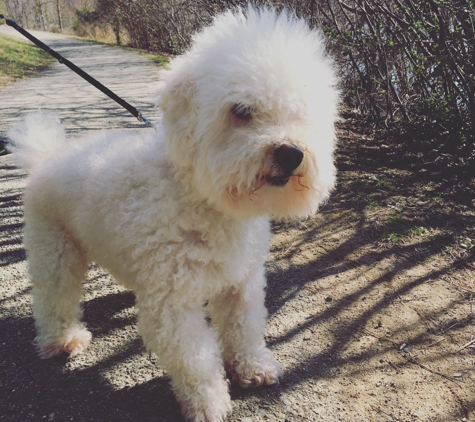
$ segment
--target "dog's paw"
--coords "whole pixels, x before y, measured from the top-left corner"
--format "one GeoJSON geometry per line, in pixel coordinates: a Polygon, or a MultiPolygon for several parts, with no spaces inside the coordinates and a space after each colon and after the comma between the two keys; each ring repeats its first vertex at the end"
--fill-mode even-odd
{"type": "Polygon", "coordinates": [[[225,419],[227,414],[231,412],[231,398],[227,390],[227,383],[224,379],[222,383],[225,389],[221,388],[217,390],[213,388],[207,388],[203,385],[201,390],[186,400],[178,400],[181,406],[181,411],[187,422],[221,422],[225,419]]]}
{"type": "Polygon", "coordinates": [[[208,407],[204,406],[202,403],[196,406],[181,406],[182,412],[187,422],[223,422],[227,415],[231,410],[231,404],[229,400],[229,404],[225,406],[218,406],[218,403],[215,402],[208,407]]]}
{"type": "Polygon", "coordinates": [[[282,375],[279,363],[273,358],[270,352],[264,357],[249,357],[243,358],[238,355],[233,359],[226,360],[225,365],[226,370],[234,382],[238,383],[242,388],[255,388],[264,385],[271,385],[279,383],[279,379],[282,375]]]}
{"type": "Polygon", "coordinates": [[[64,353],[68,353],[72,357],[83,352],[88,346],[91,340],[92,336],[88,330],[81,326],[82,327],[75,327],[68,331],[66,335],[59,341],[55,342],[42,342],[38,340],[38,352],[41,359],[47,359],[64,353]],[[46,343],[43,345],[40,343],[46,343]]]}

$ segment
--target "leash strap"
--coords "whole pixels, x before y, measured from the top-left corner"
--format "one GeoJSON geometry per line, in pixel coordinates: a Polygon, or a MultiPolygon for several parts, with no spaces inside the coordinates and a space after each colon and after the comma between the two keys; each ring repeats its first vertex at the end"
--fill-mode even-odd
{"type": "Polygon", "coordinates": [[[88,82],[94,86],[113,100],[115,101],[128,111],[140,121],[143,122],[152,127],[153,125],[139,110],[117,95],[94,78],[85,72],[73,63],[63,57],[58,53],[32,35],[16,23],[14,20],[5,18],[4,15],[0,14],[0,19],[5,19],[7,25],[12,27],[39,47],[65,65],[88,82]]]}

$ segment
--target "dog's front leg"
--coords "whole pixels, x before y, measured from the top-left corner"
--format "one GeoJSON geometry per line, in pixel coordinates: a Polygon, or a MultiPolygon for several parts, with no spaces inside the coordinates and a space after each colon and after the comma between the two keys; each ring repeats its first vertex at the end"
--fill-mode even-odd
{"type": "Polygon", "coordinates": [[[273,357],[272,353],[265,345],[264,337],[267,311],[264,305],[264,295],[265,278],[262,270],[255,273],[244,283],[238,286],[234,286],[214,297],[208,304],[212,319],[213,325],[217,326],[223,349],[223,356],[226,370],[239,385],[245,388],[278,383],[281,372],[279,364],[273,357]]]}
{"type": "Polygon", "coordinates": [[[202,304],[188,304],[181,295],[174,297],[173,293],[164,298],[157,298],[148,291],[137,295],[138,317],[138,327],[146,345],[147,349],[157,354],[160,364],[171,376],[171,384],[179,402],[184,416],[188,421],[199,422],[220,422],[231,410],[231,402],[216,333],[209,328],[205,320],[205,314],[202,304]]]}

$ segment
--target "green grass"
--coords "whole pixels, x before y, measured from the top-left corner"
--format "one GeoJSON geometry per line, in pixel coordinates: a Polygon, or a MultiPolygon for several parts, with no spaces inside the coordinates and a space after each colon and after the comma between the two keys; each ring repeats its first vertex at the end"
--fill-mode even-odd
{"type": "MultiPolygon", "coordinates": [[[[127,50],[136,52],[145,57],[153,61],[158,65],[162,67],[167,67],[165,66],[169,63],[170,59],[166,57],[159,54],[150,52],[146,50],[144,50],[122,45],[118,46],[117,44],[112,44],[108,43],[108,45],[110,45],[125,49],[127,50]]],[[[95,41],[98,42],[102,42],[100,41],[95,41]]]]}
{"type": "Polygon", "coordinates": [[[430,233],[427,229],[421,226],[417,227],[414,227],[409,229],[408,232],[410,235],[415,236],[421,236],[426,235],[430,233]]]}
{"type": "Polygon", "coordinates": [[[389,233],[385,232],[384,234],[383,232],[382,238],[392,243],[399,243],[402,239],[403,238],[400,234],[396,233],[389,233]]]}
{"type": "Polygon", "coordinates": [[[134,49],[133,50],[153,61],[160,66],[165,66],[169,63],[169,59],[165,57],[158,54],[147,52],[149,51],[134,49]]]}
{"type": "Polygon", "coordinates": [[[0,88],[5,86],[20,79],[30,76],[47,67],[53,63],[55,59],[40,49],[34,46],[0,34],[0,88]]]}
{"type": "Polygon", "coordinates": [[[394,189],[394,187],[393,183],[384,175],[376,179],[376,186],[384,188],[393,189],[394,189]]]}
{"type": "Polygon", "coordinates": [[[381,208],[380,204],[376,201],[370,201],[365,205],[365,209],[377,209],[381,208]]]}

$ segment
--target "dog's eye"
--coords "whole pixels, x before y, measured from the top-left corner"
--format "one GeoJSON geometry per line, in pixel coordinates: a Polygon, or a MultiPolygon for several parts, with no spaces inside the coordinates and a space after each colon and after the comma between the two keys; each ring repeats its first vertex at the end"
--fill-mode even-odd
{"type": "Polygon", "coordinates": [[[240,123],[241,125],[246,124],[252,120],[252,117],[253,109],[250,107],[245,106],[241,104],[236,104],[232,107],[231,112],[232,116],[236,119],[237,119],[237,123],[240,123]]]}

